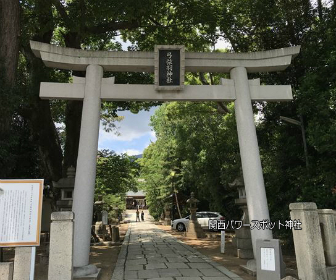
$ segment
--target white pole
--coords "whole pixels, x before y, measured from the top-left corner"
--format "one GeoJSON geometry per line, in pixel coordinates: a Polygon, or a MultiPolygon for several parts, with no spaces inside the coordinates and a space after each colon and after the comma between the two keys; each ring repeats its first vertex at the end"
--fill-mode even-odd
{"type": "Polygon", "coordinates": [[[224,254],[225,252],[225,232],[223,229],[221,232],[221,245],[220,250],[221,248],[221,253],[224,254]]]}
{"type": "MultiPolygon", "coordinates": [[[[265,219],[270,219],[263,176],[258,144],[255,125],[254,122],[254,117],[252,109],[250,92],[246,68],[244,67],[237,67],[230,70],[231,79],[233,79],[235,83],[236,100],[235,103],[235,111],[237,126],[238,136],[245,188],[250,221],[255,220],[261,221],[265,219]]],[[[254,256],[256,259],[256,239],[272,239],[272,230],[252,229],[251,233],[254,256]]]]}
{"type": "Polygon", "coordinates": [[[31,261],[30,272],[30,276],[29,280],[34,280],[35,265],[36,251],[36,247],[31,247],[31,261]]]}
{"type": "Polygon", "coordinates": [[[101,85],[103,74],[103,68],[98,65],[88,65],[86,72],[85,97],[84,96],[80,135],[79,148],[77,162],[75,182],[73,206],[73,211],[75,215],[74,252],[74,267],[82,267],[89,264],[90,243],[94,196],[98,142],[100,119],[100,115],[101,101],[100,97],[101,93],[101,85]]]}

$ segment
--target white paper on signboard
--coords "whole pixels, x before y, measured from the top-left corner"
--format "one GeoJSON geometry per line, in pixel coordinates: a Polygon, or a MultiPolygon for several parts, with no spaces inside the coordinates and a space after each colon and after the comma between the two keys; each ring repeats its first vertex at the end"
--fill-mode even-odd
{"type": "Polygon", "coordinates": [[[275,253],[274,248],[260,248],[261,250],[261,270],[271,271],[275,271],[275,253]]]}
{"type": "Polygon", "coordinates": [[[43,187],[43,180],[0,180],[0,189],[2,190],[0,196],[0,247],[23,246],[38,246],[40,242],[41,216],[42,209],[43,187]]]}

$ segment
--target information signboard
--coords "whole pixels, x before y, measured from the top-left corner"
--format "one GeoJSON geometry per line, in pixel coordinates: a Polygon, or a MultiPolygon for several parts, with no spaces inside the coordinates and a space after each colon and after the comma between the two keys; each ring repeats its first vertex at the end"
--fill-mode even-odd
{"type": "Polygon", "coordinates": [[[256,244],[256,253],[257,275],[257,280],[279,280],[285,277],[285,266],[283,261],[280,243],[278,239],[273,239],[265,240],[257,239],[256,244]]]}
{"type": "Polygon", "coordinates": [[[156,89],[160,91],[175,91],[182,90],[184,85],[185,59],[185,53],[183,45],[159,45],[155,47],[155,81],[156,89]]]}
{"type": "Polygon", "coordinates": [[[41,220],[43,193],[43,179],[37,180],[0,180],[0,247],[34,246],[39,246],[40,242],[41,220]]]}

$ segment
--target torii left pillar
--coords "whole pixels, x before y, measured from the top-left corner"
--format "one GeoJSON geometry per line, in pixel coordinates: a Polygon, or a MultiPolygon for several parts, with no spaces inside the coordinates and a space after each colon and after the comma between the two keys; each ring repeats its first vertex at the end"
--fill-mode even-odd
{"type": "Polygon", "coordinates": [[[79,148],[77,162],[77,168],[75,180],[73,207],[72,209],[75,214],[74,258],[74,276],[79,276],[97,273],[97,268],[93,265],[89,265],[90,242],[94,197],[94,189],[96,174],[96,167],[100,119],[101,97],[101,86],[103,74],[103,68],[98,65],[89,65],[86,70],[85,87],[80,135],[79,148]]]}

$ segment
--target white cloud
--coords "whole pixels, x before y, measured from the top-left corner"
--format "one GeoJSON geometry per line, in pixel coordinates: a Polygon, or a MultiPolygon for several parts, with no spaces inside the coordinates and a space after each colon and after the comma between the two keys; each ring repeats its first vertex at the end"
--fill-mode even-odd
{"type": "Polygon", "coordinates": [[[99,141],[101,142],[110,140],[121,141],[131,141],[141,137],[148,134],[151,136],[153,135],[150,127],[149,126],[150,121],[150,117],[154,112],[155,108],[152,108],[149,112],[145,111],[141,111],[137,114],[132,114],[131,112],[127,111],[118,112],[118,115],[124,116],[124,119],[117,123],[118,131],[119,135],[114,132],[109,132],[104,131],[102,125],[100,129],[99,141]]]}
{"type": "Polygon", "coordinates": [[[151,139],[150,140],[154,142],[158,139],[157,138],[155,132],[156,131],[151,131],[150,133],[151,139]]]}
{"type": "Polygon", "coordinates": [[[128,150],[124,150],[120,153],[125,153],[130,156],[142,154],[142,152],[138,150],[134,149],[126,149],[128,150]]]}

